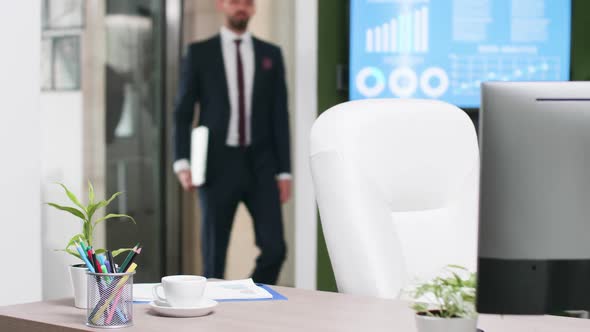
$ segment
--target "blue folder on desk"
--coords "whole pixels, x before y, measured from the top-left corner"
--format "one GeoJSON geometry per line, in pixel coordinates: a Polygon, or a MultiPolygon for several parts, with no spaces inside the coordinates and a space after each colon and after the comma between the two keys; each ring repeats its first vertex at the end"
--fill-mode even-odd
{"type": "Polygon", "coordinates": [[[289,300],[285,296],[279,293],[268,285],[262,284],[257,283],[256,285],[264,289],[269,292],[272,296],[272,298],[262,299],[231,299],[215,300],[218,302],[239,302],[260,301],[264,301],[285,300],[289,300]]]}
{"type": "MultiPolygon", "coordinates": [[[[256,285],[267,291],[273,297],[271,298],[247,299],[213,299],[219,302],[239,302],[262,301],[287,300],[287,297],[286,297],[275,290],[268,285],[262,284],[257,283],[256,285]]],[[[155,283],[151,284],[134,284],[134,303],[138,304],[147,303],[151,302],[151,289],[158,284],[155,283]]]]}

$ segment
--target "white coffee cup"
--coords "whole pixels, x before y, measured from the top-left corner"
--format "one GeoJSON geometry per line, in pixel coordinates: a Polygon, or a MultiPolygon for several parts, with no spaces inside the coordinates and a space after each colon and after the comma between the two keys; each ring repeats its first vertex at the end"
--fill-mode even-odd
{"type": "Polygon", "coordinates": [[[173,307],[196,307],[202,302],[206,284],[206,278],[201,276],[191,275],[174,275],[161,278],[161,283],[153,287],[153,296],[160,301],[166,302],[173,307]],[[165,297],[160,296],[159,291],[160,287],[163,289],[165,297]]]}

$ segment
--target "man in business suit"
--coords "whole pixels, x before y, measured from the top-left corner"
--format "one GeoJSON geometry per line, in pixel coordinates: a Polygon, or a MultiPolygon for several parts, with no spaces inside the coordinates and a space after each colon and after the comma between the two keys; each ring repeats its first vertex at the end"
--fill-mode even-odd
{"type": "Polygon", "coordinates": [[[272,284],[276,283],[286,252],[283,230],[281,204],[289,200],[291,188],[289,132],[286,84],[282,54],[278,47],[253,37],[247,30],[249,20],[255,12],[254,0],[216,0],[218,9],[224,14],[225,21],[219,34],[207,40],[191,44],[183,62],[180,85],[175,112],[175,158],[174,169],[183,188],[188,191],[192,189],[190,167],[188,160],[190,153],[190,138],[195,102],[200,104],[199,125],[209,127],[209,141],[205,184],[199,187],[199,192],[202,214],[202,246],[205,277],[223,278],[228,244],[234,215],[239,202],[243,201],[253,218],[256,244],[261,251],[251,277],[257,282],[272,284]]]}

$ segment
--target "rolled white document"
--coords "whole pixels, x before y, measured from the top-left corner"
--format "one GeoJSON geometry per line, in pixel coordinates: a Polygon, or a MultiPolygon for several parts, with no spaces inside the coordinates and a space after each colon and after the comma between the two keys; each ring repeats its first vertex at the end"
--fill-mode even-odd
{"type": "Polygon", "coordinates": [[[203,126],[200,126],[193,129],[191,135],[191,165],[192,181],[194,186],[199,186],[205,183],[206,165],[207,157],[208,141],[208,137],[209,133],[208,128],[203,126]]]}

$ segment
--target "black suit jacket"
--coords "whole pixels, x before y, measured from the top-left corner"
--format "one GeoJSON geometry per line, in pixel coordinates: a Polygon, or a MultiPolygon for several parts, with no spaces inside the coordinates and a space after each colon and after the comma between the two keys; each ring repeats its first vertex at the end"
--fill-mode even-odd
{"type": "MultiPolygon", "coordinates": [[[[230,106],[221,43],[221,37],[217,35],[207,40],[191,44],[182,65],[180,85],[176,101],[175,116],[175,160],[186,158],[190,159],[190,135],[194,114],[194,105],[198,102],[200,106],[199,124],[209,128],[209,134],[206,181],[209,183],[220,174],[224,164],[232,161],[226,160],[223,149],[226,144],[230,112],[230,106]]],[[[266,170],[274,174],[283,173],[290,173],[290,158],[289,129],[287,105],[287,93],[284,66],[281,50],[276,46],[253,37],[253,45],[255,61],[255,70],[251,102],[251,142],[250,149],[256,171],[266,170]]]]}

